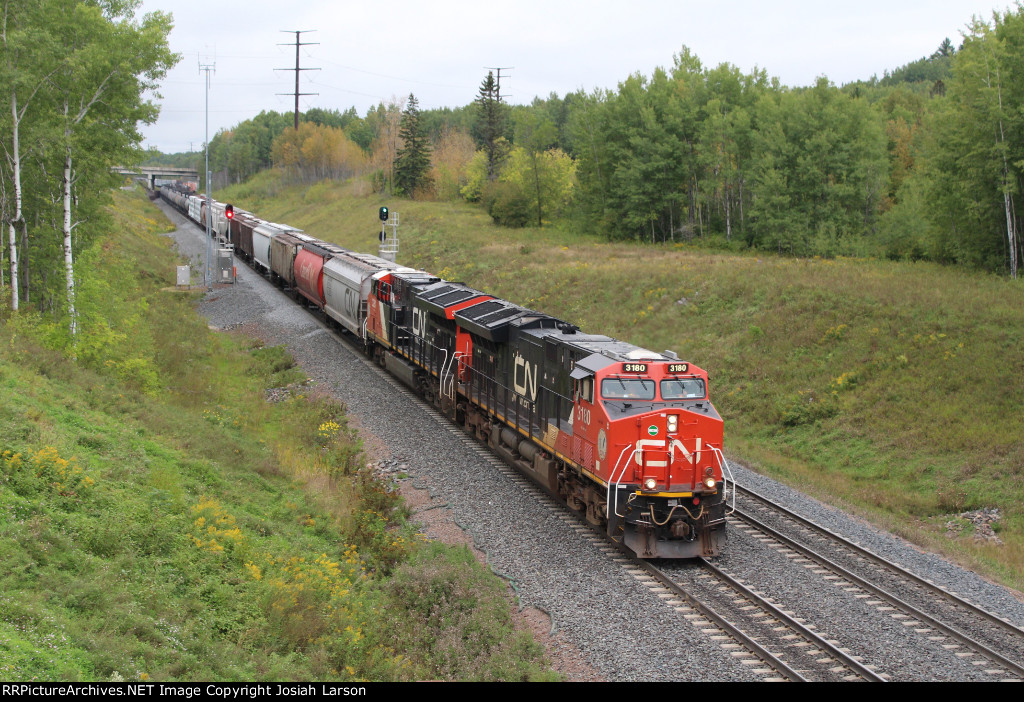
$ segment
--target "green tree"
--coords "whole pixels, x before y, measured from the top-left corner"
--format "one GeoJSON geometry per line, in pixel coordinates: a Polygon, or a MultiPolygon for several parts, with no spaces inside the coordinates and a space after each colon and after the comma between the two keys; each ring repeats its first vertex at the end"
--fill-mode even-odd
{"type": "Polygon", "coordinates": [[[1022,224],[1016,213],[1016,200],[1021,188],[1024,165],[1024,119],[1019,108],[1024,95],[1024,12],[1019,5],[1016,10],[994,15],[992,25],[976,18],[971,24],[963,45],[953,58],[953,75],[949,82],[946,100],[936,119],[933,157],[930,166],[932,198],[936,206],[932,216],[954,258],[976,265],[1007,270],[1012,277],[1017,277],[1022,248],[1019,234],[1022,224]]]}
{"type": "MultiPolygon", "coordinates": [[[[28,275],[28,266],[19,271],[18,226],[21,228],[23,251],[28,245],[28,222],[24,215],[25,195],[25,157],[32,154],[23,150],[23,137],[29,137],[25,143],[39,143],[43,111],[38,107],[26,122],[29,107],[45,99],[45,88],[58,63],[60,48],[46,27],[53,19],[52,8],[40,0],[5,0],[0,8],[0,85],[4,86],[2,98],[10,104],[9,119],[0,119],[1,131],[10,137],[4,138],[5,170],[0,176],[0,198],[3,202],[3,220],[8,226],[8,259],[10,267],[11,307],[17,312],[22,292],[19,288],[19,277],[28,275]],[[38,112],[40,119],[32,119],[38,112]],[[42,89],[43,95],[36,99],[42,89]]],[[[33,187],[30,193],[38,198],[38,187],[33,187]]],[[[0,270],[0,289],[5,277],[0,270]]],[[[28,293],[27,284],[23,292],[28,293]]]]}
{"type": "Polygon", "coordinates": [[[272,150],[274,141],[285,129],[293,126],[293,114],[263,111],[253,118],[244,120],[231,129],[219,131],[210,142],[210,166],[214,174],[223,173],[228,183],[240,182],[263,169],[270,168],[273,164],[272,150]]]}
{"type": "Polygon", "coordinates": [[[610,110],[606,104],[613,97],[609,91],[596,90],[589,95],[581,91],[568,95],[565,101],[571,105],[566,126],[566,142],[575,160],[578,187],[576,197],[581,210],[590,221],[594,230],[608,233],[611,229],[611,211],[609,198],[610,182],[610,156],[605,137],[610,110]]]}
{"type": "Polygon", "coordinates": [[[943,41],[935,52],[932,54],[931,58],[950,57],[956,53],[956,50],[951,40],[947,37],[943,41]]]}
{"type": "MultiPolygon", "coordinates": [[[[517,199],[526,202],[528,210],[538,226],[542,226],[544,217],[558,215],[570,202],[574,191],[575,177],[575,162],[557,146],[540,152],[532,152],[517,146],[512,149],[497,183],[510,186],[517,192],[517,199]]],[[[509,187],[500,191],[507,197],[511,197],[509,187]]]]}
{"type": "Polygon", "coordinates": [[[527,225],[531,216],[531,200],[519,184],[499,180],[486,183],[481,200],[486,210],[496,224],[509,227],[523,227],[527,225]]]}
{"type": "Polygon", "coordinates": [[[144,97],[177,59],[166,44],[171,25],[170,16],[157,12],[135,19],[138,3],[133,0],[19,0],[3,3],[0,68],[3,97],[11,105],[10,117],[0,117],[8,159],[0,178],[0,193],[19,191],[7,218],[10,233],[16,223],[23,228],[18,254],[25,301],[29,301],[29,270],[36,269],[35,279],[43,279],[38,301],[56,307],[63,297],[72,344],[76,334],[74,253],[97,230],[108,188],[117,180],[110,172],[111,165],[129,165],[140,159],[138,123],[154,121],[158,109],[144,97]],[[54,284],[62,279],[62,289],[54,284]]]}
{"type": "Polygon", "coordinates": [[[403,144],[396,154],[394,175],[395,183],[399,190],[411,196],[415,193],[417,189],[426,185],[428,180],[428,173],[431,163],[431,150],[428,138],[422,128],[418,103],[414,95],[410,94],[400,122],[400,136],[403,144]]]}
{"type": "Polygon", "coordinates": [[[614,233],[639,238],[649,237],[652,242],[671,239],[685,223],[692,223],[696,210],[696,148],[698,123],[697,115],[703,89],[702,68],[698,59],[685,49],[677,57],[671,76],[661,68],[656,69],[650,79],[636,74],[619,85],[619,92],[605,103],[608,113],[599,123],[604,127],[606,143],[604,158],[608,182],[606,206],[611,216],[608,221],[614,233]]]}
{"type": "Polygon", "coordinates": [[[541,227],[548,189],[546,182],[550,179],[547,170],[547,161],[543,155],[557,142],[557,129],[551,121],[539,115],[533,109],[524,113],[516,126],[516,141],[519,150],[528,162],[526,178],[530,183],[523,183],[525,190],[530,193],[535,207],[537,227],[541,227]]]}
{"type": "Polygon", "coordinates": [[[84,3],[73,0],[49,0],[61,8],[65,20],[49,29],[58,37],[64,53],[63,60],[51,78],[50,97],[55,107],[61,147],[60,192],[67,309],[71,338],[76,336],[75,283],[71,231],[83,221],[81,208],[76,208],[76,191],[88,191],[110,182],[109,167],[122,160],[137,161],[141,139],[137,124],[155,122],[158,108],[143,97],[179,58],[169,50],[167,40],[172,25],[170,16],[158,12],[148,14],[138,23],[134,17],[135,6],[132,2],[84,3]]]}
{"type": "Polygon", "coordinates": [[[699,211],[709,230],[724,231],[727,240],[732,238],[733,228],[737,221],[742,229],[751,197],[749,182],[752,166],[752,156],[757,102],[767,89],[767,77],[763,70],[744,75],[735,67],[729,64],[722,64],[704,73],[704,87],[698,115],[699,126],[696,145],[698,197],[699,211]]]}
{"type": "Polygon", "coordinates": [[[861,240],[872,233],[887,187],[888,165],[882,119],[865,101],[852,98],[821,77],[813,88],[767,95],[758,105],[760,124],[757,132],[751,219],[753,242],[798,255],[830,255],[860,251],[861,240]]]}
{"type": "Polygon", "coordinates": [[[481,85],[475,103],[477,114],[473,132],[474,137],[487,156],[487,173],[489,182],[495,180],[500,172],[501,164],[508,152],[508,145],[505,134],[508,110],[506,105],[501,102],[493,72],[489,72],[481,85]]]}

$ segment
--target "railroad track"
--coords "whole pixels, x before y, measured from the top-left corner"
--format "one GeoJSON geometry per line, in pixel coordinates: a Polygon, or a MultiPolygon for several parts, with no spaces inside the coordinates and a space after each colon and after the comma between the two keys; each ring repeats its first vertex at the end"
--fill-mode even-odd
{"type": "Polygon", "coordinates": [[[745,487],[737,486],[738,493],[746,498],[730,518],[733,526],[759,534],[775,542],[779,550],[794,562],[804,566],[856,598],[865,599],[866,603],[949,651],[958,658],[966,658],[994,680],[1024,680],[1024,630],[952,592],[795,513],[787,508],[745,487]]]}
{"type": "Polygon", "coordinates": [[[714,640],[731,640],[720,644],[724,649],[744,647],[747,652],[733,651],[745,664],[754,665],[759,661],[768,667],[754,668],[752,673],[772,675],[763,679],[806,682],[855,681],[886,682],[887,678],[862,662],[838,641],[821,636],[791,612],[785,610],[706,559],[696,559],[703,573],[697,578],[709,581],[700,586],[702,594],[698,596],[679,582],[679,571],[673,567],[662,569],[648,561],[640,561],[639,565],[644,568],[670,591],[697,611],[694,615],[684,615],[714,640]],[[744,622],[742,627],[734,621],[740,619],[744,622]],[[721,615],[719,611],[729,612],[729,616],[721,615]]]}

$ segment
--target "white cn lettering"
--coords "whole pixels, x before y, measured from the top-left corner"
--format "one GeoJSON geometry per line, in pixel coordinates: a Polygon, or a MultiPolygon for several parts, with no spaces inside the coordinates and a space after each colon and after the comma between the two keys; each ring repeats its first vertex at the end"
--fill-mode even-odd
{"type": "MultiPolygon", "coordinates": [[[[660,439],[645,439],[637,441],[634,453],[634,458],[637,464],[642,466],[644,465],[643,456],[644,451],[648,449],[659,449],[663,450],[665,447],[665,441],[660,439]]],[[[668,461],[657,461],[647,460],[646,465],[652,467],[664,467],[668,465],[668,461]]]]}
{"type": "Polygon", "coordinates": [[[413,331],[414,335],[421,338],[425,337],[426,320],[424,315],[420,309],[414,307],[413,312],[413,331]]]}
{"type": "Polygon", "coordinates": [[[678,448],[686,460],[688,460],[692,465],[694,461],[693,456],[685,447],[679,439],[673,439],[670,450],[671,458],[674,459],[674,453],[676,448],[678,448]]]}
{"type": "Polygon", "coordinates": [[[529,364],[522,356],[516,355],[514,363],[514,375],[513,382],[514,390],[520,395],[524,397],[529,397],[532,401],[536,401],[537,391],[537,369],[536,364],[529,364]],[[523,368],[523,381],[520,385],[520,367],[523,368]]]}

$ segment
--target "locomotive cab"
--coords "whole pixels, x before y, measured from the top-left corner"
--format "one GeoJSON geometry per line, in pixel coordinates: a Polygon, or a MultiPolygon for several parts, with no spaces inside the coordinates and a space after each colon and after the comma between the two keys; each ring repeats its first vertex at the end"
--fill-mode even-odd
{"type": "Polygon", "coordinates": [[[707,374],[697,367],[655,355],[643,359],[637,352],[633,361],[596,354],[580,361],[573,370],[576,432],[583,441],[592,441],[596,449],[592,470],[607,487],[607,500],[604,508],[610,534],[620,539],[642,558],[716,556],[724,544],[727,466],[722,455],[722,420],[707,397],[707,374]]]}

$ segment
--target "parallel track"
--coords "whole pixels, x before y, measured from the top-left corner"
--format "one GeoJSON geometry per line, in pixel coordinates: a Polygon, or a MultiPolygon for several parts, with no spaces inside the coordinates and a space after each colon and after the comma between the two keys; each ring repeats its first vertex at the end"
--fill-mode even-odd
{"type": "Polygon", "coordinates": [[[806,538],[799,541],[766,524],[748,512],[738,508],[732,518],[745,524],[809,559],[842,580],[834,583],[859,588],[879,599],[870,604],[886,604],[886,612],[894,608],[900,613],[890,615],[934,641],[950,639],[958,643],[943,645],[950,651],[962,645],[991,662],[986,673],[1008,679],[1024,679],[1024,664],[1020,659],[1020,651],[1024,649],[1024,630],[945,589],[805,518],[747,488],[737,486],[738,492],[759,502],[815,537],[826,540],[830,556],[806,544],[806,538]],[[929,609],[953,609],[943,614],[931,614],[867,578],[878,578],[880,570],[903,581],[907,587],[923,592],[929,609]],[[875,571],[861,576],[837,562],[833,553],[844,550],[851,554],[858,563],[867,563],[875,571]],[[971,633],[967,633],[964,626],[950,623],[951,617],[963,620],[965,615],[972,618],[971,633]],[[987,629],[986,642],[978,641],[979,629],[987,629]],[[1001,642],[1002,651],[995,650],[993,642],[1001,642]]]}
{"type": "MultiPolygon", "coordinates": [[[[742,616],[745,620],[744,629],[716,614],[708,615],[724,630],[788,679],[794,681],[854,681],[887,682],[886,678],[864,664],[836,641],[827,639],[816,633],[791,613],[787,612],[706,559],[696,559],[702,569],[720,583],[718,599],[733,617],[742,616]],[[767,645],[759,642],[771,640],[771,645],[779,654],[767,653],[767,645]]],[[[669,588],[680,593],[704,612],[715,612],[705,598],[698,599],[686,590],[665,570],[645,561],[644,565],[669,588]]]]}

